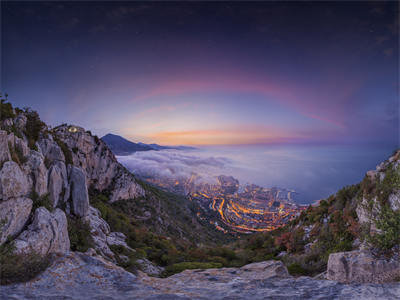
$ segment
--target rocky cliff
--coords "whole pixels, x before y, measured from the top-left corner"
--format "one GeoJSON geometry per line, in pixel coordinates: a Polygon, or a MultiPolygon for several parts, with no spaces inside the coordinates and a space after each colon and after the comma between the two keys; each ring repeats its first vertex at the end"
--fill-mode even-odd
{"type": "Polygon", "coordinates": [[[102,253],[107,253],[112,257],[109,245],[123,243],[124,238],[123,234],[114,233],[102,227],[105,221],[101,219],[89,202],[89,189],[108,193],[110,202],[137,198],[145,196],[145,191],[132,174],[119,164],[105,143],[80,127],[63,125],[53,129],[46,126],[35,112],[16,110],[13,117],[2,119],[0,129],[0,245],[13,238],[17,252],[35,252],[43,255],[53,253],[64,253],[70,250],[70,243],[67,228],[67,217],[88,220],[94,237],[103,234],[102,239],[96,238],[95,247],[102,253]]]}

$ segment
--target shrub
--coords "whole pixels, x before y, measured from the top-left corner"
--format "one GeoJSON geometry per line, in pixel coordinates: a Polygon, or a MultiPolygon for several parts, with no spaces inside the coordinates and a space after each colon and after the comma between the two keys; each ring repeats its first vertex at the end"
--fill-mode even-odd
{"type": "Polygon", "coordinates": [[[80,218],[74,218],[69,216],[67,217],[68,223],[68,232],[70,240],[71,250],[73,251],[86,252],[90,248],[94,246],[93,238],[92,237],[89,224],[85,222],[80,218]]]}
{"type": "Polygon", "coordinates": [[[288,271],[291,275],[309,275],[309,272],[305,269],[298,263],[292,263],[287,267],[288,271]]]}
{"type": "Polygon", "coordinates": [[[39,139],[40,131],[46,126],[44,122],[42,122],[37,112],[30,109],[26,109],[25,112],[27,119],[25,134],[28,140],[28,144],[31,149],[34,149],[36,141],[39,139]]]}
{"type": "Polygon", "coordinates": [[[30,199],[31,198],[33,202],[32,211],[33,212],[38,208],[40,207],[44,207],[51,212],[53,211],[53,206],[50,200],[49,195],[48,193],[44,195],[40,196],[34,191],[32,191],[30,195],[30,199]]]}
{"type": "Polygon", "coordinates": [[[33,252],[26,254],[14,254],[14,246],[12,242],[7,242],[0,246],[0,284],[3,285],[14,283],[23,282],[29,281],[45,270],[51,263],[50,256],[42,256],[33,252]]]}
{"type": "Polygon", "coordinates": [[[396,245],[400,244],[400,210],[394,211],[392,210],[389,205],[384,205],[381,209],[379,216],[375,222],[376,226],[381,232],[369,237],[370,242],[376,247],[380,250],[385,251],[392,249],[396,245]]]}
{"type": "Polygon", "coordinates": [[[73,164],[72,154],[70,150],[66,144],[63,141],[56,137],[54,137],[54,139],[58,145],[61,149],[64,155],[65,159],[65,161],[66,165],[73,164]]]}
{"type": "MultiPolygon", "coordinates": [[[[6,99],[0,99],[0,119],[1,121],[6,119],[9,118],[14,118],[15,116],[13,108],[11,103],[5,102],[8,100],[6,99]]],[[[2,94],[0,92],[0,98],[2,98],[2,94]]]]}

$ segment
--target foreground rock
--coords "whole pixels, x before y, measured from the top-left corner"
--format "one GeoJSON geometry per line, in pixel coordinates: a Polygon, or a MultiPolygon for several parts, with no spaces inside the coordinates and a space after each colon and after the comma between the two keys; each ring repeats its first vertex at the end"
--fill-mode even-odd
{"type": "Polygon", "coordinates": [[[137,276],[129,273],[96,255],[91,251],[86,254],[72,253],[57,257],[51,267],[35,279],[28,283],[3,286],[0,292],[0,299],[166,299],[196,299],[200,300],[223,299],[320,299],[398,299],[400,295],[400,284],[375,285],[371,284],[357,285],[351,284],[347,285],[325,280],[317,280],[307,277],[294,278],[289,276],[286,269],[280,262],[270,261],[248,265],[241,268],[234,268],[199,270],[188,270],[164,279],[149,277],[141,273],[137,276]]]}
{"type": "Polygon", "coordinates": [[[397,257],[387,258],[379,258],[375,257],[368,251],[357,251],[333,253],[329,256],[327,276],[328,279],[338,281],[344,283],[378,283],[391,282],[400,277],[400,262],[397,257]]]}
{"type": "Polygon", "coordinates": [[[18,164],[13,161],[6,161],[0,171],[1,196],[3,200],[25,196],[29,193],[30,189],[30,185],[29,185],[27,176],[21,169],[18,164]]]}
{"type": "Polygon", "coordinates": [[[32,251],[43,255],[53,253],[64,253],[70,250],[70,243],[68,234],[66,214],[62,210],[57,209],[52,213],[43,207],[36,209],[33,221],[31,225],[29,225],[28,229],[21,233],[15,241],[17,252],[24,253],[28,253],[32,251]]]}
{"type": "Polygon", "coordinates": [[[32,200],[27,198],[19,198],[1,202],[0,203],[0,245],[6,241],[9,236],[13,237],[21,231],[25,225],[28,220],[32,207],[32,200]]]}

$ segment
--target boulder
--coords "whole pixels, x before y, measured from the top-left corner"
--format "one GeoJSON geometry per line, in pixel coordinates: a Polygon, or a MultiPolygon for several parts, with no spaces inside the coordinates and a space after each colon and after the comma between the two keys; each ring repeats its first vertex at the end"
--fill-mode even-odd
{"type": "Polygon", "coordinates": [[[344,283],[378,283],[391,282],[400,276],[400,262],[398,258],[375,257],[369,250],[357,250],[355,251],[334,253],[329,256],[327,271],[327,279],[337,281],[344,283]]]}
{"type": "Polygon", "coordinates": [[[64,162],[60,161],[55,161],[50,168],[48,172],[48,189],[50,200],[54,208],[61,203],[65,203],[68,199],[70,195],[70,187],[68,181],[67,170],[64,162]]]}
{"type": "Polygon", "coordinates": [[[55,161],[61,161],[65,162],[65,157],[61,149],[56,142],[48,138],[43,138],[38,141],[39,147],[40,147],[40,151],[43,155],[45,158],[47,164],[49,165],[55,161]]]}
{"type": "Polygon", "coordinates": [[[0,169],[4,162],[12,160],[11,159],[11,157],[8,144],[8,139],[7,132],[2,130],[0,130],[0,169]]]}
{"type": "Polygon", "coordinates": [[[30,153],[30,149],[28,146],[27,142],[20,138],[16,137],[14,139],[14,148],[18,150],[22,155],[23,157],[27,157],[30,153]]]}
{"type": "Polygon", "coordinates": [[[164,268],[156,265],[147,259],[145,258],[141,259],[136,260],[136,262],[139,266],[142,272],[146,273],[147,275],[152,276],[158,277],[161,276],[161,275],[164,270],[164,268]]]}
{"type": "Polygon", "coordinates": [[[31,150],[27,158],[27,162],[23,165],[23,169],[27,175],[31,177],[31,181],[32,181],[35,192],[40,196],[47,194],[48,190],[48,171],[44,163],[44,158],[38,151],[31,150]]]}
{"type": "Polygon", "coordinates": [[[8,161],[4,163],[4,164],[0,172],[1,196],[3,200],[8,200],[6,199],[21,197],[26,196],[30,192],[31,188],[27,176],[21,169],[18,164],[13,161],[8,161]]]}
{"type": "Polygon", "coordinates": [[[79,217],[83,217],[87,215],[89,208],[89,201],[88,190],[86,182],[86,178],[85,174],[82,169],[74,166],[69,166],[69,180],[71,192],[72,204],[72,210],[73,214],[79,217]]]}
{"type": "Polygon", "coordinates": [[[18,198],[0,202],[0,245],[4,243],[7,239],[9,235],[13,237],[20,233],[27,221],[29,217],[32,207],[32,200],[27,198],[18,198]]]}
{"type": "Polygon", "coordinates": [[[62,210],[58,209],[51,213],[45,207],[39,207],[35,212],[32,224],[15,239],[15,244],[17,253],[28,253],[32,251],[42,255],[53,253],[66,253],[70,248],[70,242],[68,234],[67,221],[66,215],[62,210]]]}

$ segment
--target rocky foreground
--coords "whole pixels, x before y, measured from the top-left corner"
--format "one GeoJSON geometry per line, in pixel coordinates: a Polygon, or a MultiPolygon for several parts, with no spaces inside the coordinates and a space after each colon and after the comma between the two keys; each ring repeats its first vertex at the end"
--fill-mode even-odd
{"type": "Polygon", "coordinates": [[[313,279],[309,277],[303,277],[295,278],[289,275],[285,266],[279,261],[268,261],[250,264],[239,268],[232,268],[197,270],[187,270],[181,273],[165,278],[159,278],[149,277],[141,272],[137,275],[128,272],[97,255],[93,250],[86,253],[71,252],[57,257],[51,267],[35,279],[27,283],[2,286],[0,293],[0,299],[400,299],[400,283],[380,284],[342,284],[334,281],[313,279]]]}

